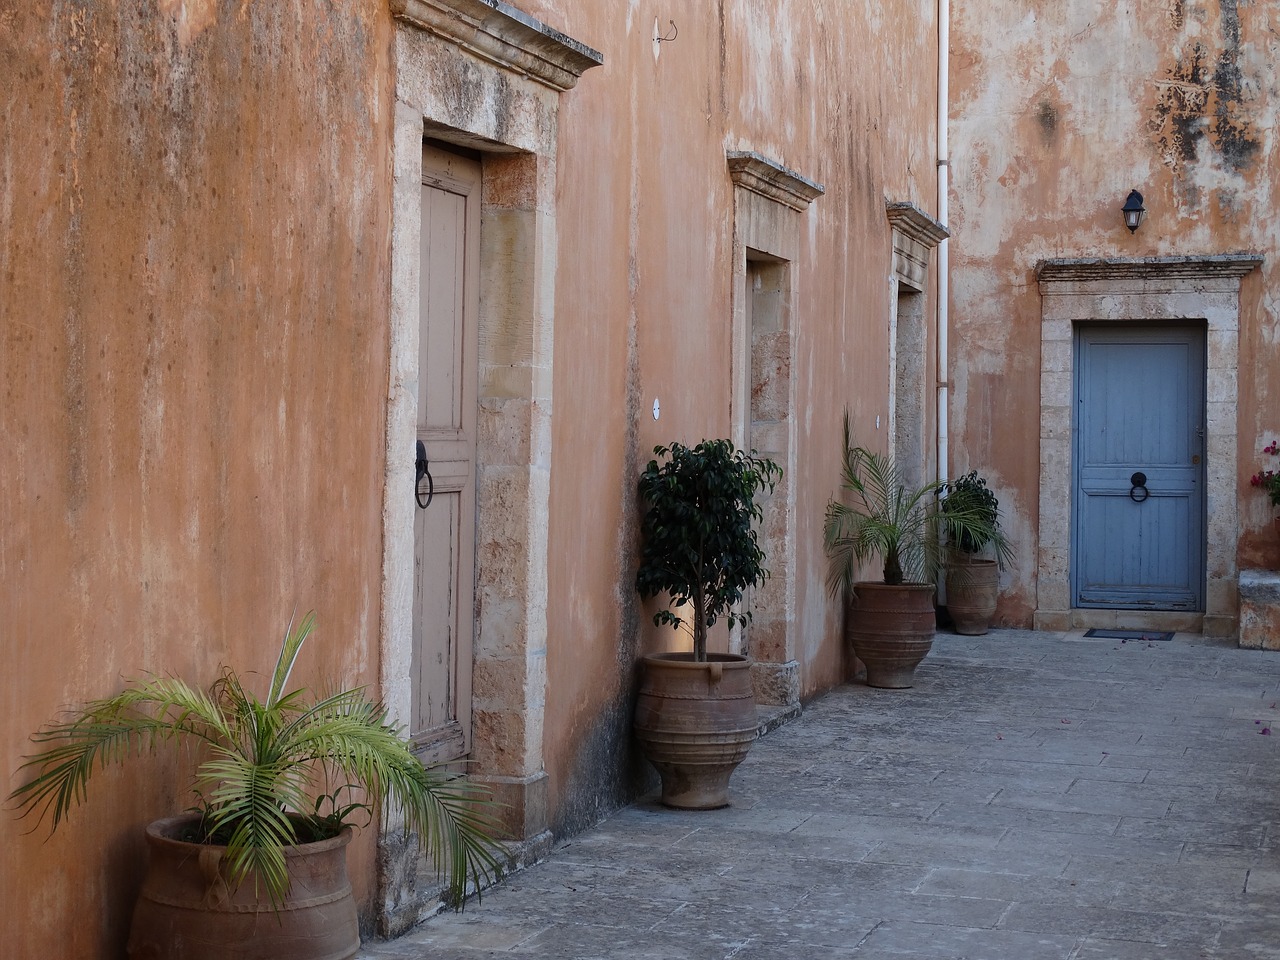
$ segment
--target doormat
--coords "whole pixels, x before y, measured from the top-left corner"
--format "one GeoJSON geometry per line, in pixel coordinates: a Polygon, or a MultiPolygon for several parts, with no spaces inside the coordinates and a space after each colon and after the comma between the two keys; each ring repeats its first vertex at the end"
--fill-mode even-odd
{"type": "Polygon", "coordinates": [[[1110,630],[1093,628],[1084,633],[1084,638],[1091,638],[1132,641],[1171,641],[1174,636],[1173,632],[1130,630],[1110,630]]]}

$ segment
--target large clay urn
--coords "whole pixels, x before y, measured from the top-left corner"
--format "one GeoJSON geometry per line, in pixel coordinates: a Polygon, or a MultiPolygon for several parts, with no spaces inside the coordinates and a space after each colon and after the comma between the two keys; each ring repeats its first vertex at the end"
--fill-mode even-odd
{"type": "Polygon", "coordinates": [[[946,605],[956,632],[965,635],[981,635],[986,633],[997,606],[999,590],[999,570],[996,560],[965,557],[951,561],[946,574],[946,605]]]}
{"type": "Polygon", "coordinates": [[[642,679],[633,728],[645,754],[662,779],[661,803],[680,809],[715,809],[729,805],[728,784],[733,770],[745,758],[758,730],[748,657],[710,652],[708,662],[694,662],[692,653],[669,653],[646,656],[642,662],[642,679]]]}
{"type": "Polygon", "coordinates": [[[864,581],[855,584],[847,612],[847,635],[855,654],[866,665],[868,686],[895,689],[908,688],[913,685],[915,669],[930,651],[936,628],[936,616],[933,604],[935,589],[931,584],[886,585],[882,582],[864,581]]]}
{"type": "Polygon", "coordinates": [[[196,823],[196,814],[162,819],[148,826],[149,865],[134,913],[128,947],[130,960],[349,960],[360,948],[357,912],[346,870],[346,847],[353,835],[349,826],[334,838],[285,848],[290,887],[282,903],[273,906],[260,884],[251,877],[234,889],[229,886],[223,857],[226,847],[186,841],[196,823]]]}

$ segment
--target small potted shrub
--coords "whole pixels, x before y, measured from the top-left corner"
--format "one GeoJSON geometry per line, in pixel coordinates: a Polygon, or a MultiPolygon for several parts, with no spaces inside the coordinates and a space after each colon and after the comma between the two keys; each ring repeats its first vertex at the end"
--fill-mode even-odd
{"type": "Polygon", "coordinates": [[[728,805],[728,780],[758,732],[747,656],[707,652],[707,630],[723,618],[729,625],[750,620],[750,611],[741,609],[744,591],[768,575],[752,524],[763,517],[755,498],[764,487],[771,491],[782,472],[774,462],[739,451],[727,440],[706,440],[691,448],[678,443],[659,447],[639,479],[639,493],[643,504],[641,557],[635,585],[644,598],[665,594],[670,603],[654,615],[655,624],[687,629],[692,635],[692,652],[663,653],[644,657],[635,725],[638,740],[662,779],[662,803],[683,809],[712,809],[728,805]]]}
{"type": "Polygon", "coordinates": [[[287,630],[265,700],[256,697],[229,668],[206,693],[172,677],[151,676],[131,682],[117,695],[91,703],[70,718],[48,725],[32,738],[43,748],[21,765],[32,777],[9,796],[25,814],[51,815],[53,830],[83,798],[93,770],[160,744],[189,744],[200,752],[192,784],[195,812],[154,822],[148,827],[149,867],[133,917],[128,955],[149,960],[309,960],[353,957],[360,947],[356,909],[346,871],[345,848],[352,836],[352,822],[393,808],[448,881],[448,898],[459,909],[468,888],[500,872],[504,858],[490,802],[467,780],[422,766],[382,706],[355,688],[308,700],[304,689],[286,690],[293,666],[316,621],[312,613],[287,630]]]}
{"type": "MultiPolygon", "coordinates": [[[[942,513],[940,499],[946,482],[934,481],[909,489],[891,458],[853,444],[847,413],[844,420],[841,485],[846,499],[834,498],[827,505],[823,537],[828,557],[828,588],[834,596],[843,596],[847,604],[847,634],[856,656],[866,664],[868,685],[891,689],[911,687],[916,667],[929,653],[936,628],[934,601],[937,578],[945,563],[940,538],[942,513]],[[881,581],[858,580],[862,563],[877,560],[882,564],[883,576],[881,581]]],[[[957,511],[950,520],[956,529],[976,538],[992,536],[995,531],[977,511],[957,511]]]]}
{"type": "Polygon", "coordinates": [[[944,485],[944,498],[941,503],[943,524],[950,552],[945,575],[947,608],[957,633],[968,635],[985,635],[996,608],[999,590],[999,573],[1013,556],[999,526],[999,503],[995,495],[975,470],[944,485]]]}

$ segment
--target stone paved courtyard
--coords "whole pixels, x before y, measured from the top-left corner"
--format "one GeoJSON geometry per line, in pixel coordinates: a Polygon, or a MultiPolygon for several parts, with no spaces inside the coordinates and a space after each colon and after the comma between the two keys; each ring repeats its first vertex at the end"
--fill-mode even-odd
{"type": "Polygon", "coordinates": [[[803,716],[761,739],[733,779],[734,806],[714,813],[675,813],[643,800],[557,847],[548,861],[514,875],[460,915],[439,915],[399,940],[366,946],[365,960],[571,958],[575,960],[795,960],[809,957],[860,960],[1250,960],[1280,957],[1280,725],[1280,654],[1248,651],[1183,635],[1165,643],[1088,640],[1072,635],[1000,630],[979,639],[940,634],[911,691],[884,691],[848,684],[807,705],[803,716]]]}

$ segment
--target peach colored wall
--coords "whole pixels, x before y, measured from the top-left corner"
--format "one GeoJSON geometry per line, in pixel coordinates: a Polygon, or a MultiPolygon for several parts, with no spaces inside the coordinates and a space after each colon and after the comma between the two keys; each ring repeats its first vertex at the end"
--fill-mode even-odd
{"type": "MultiPolygon", "coordinates": [[[[380,0],[259,4],[182,0],[130,5],[101,1],[0,12],[0,307],[3,311],[5,408],[0,484],[9,504],[0,547],[0,616],[10,660],[4,675],[0,751],[8,790],[29,734],[60,707],[118,690],[122,678],[152,668],[208,681],[222,662],[265,673],[291,605],[320,608],[321,622],[306,677],[376,681],[390,268],[392,78],[389,15],[380,0]]],[[[846,669],[838,604],[826,597],[820,521],[838,480],[839,417],[849,407],[860,443],[887,446],[891,240],[884,202],[905,199],[934,214],[936,26],[932,6],[896,0],[851,15],[846,0],[720,0],[671,8],[655,1],[519,0],[520,9],[602,52],[606,61],[560,98],[546,754],[555,826],[574,829],[629,798],[630,707],[636,657],[665,643],[634,594],[635,478],[654,443],[729,434],[733,201],[725,150],[755,150],[826,186],[802,218],[800,255],[793,266],[797,440],[797,656],[806,697],[842,680],[846,669]],[[653,56],[652,23],[673,18],[680,34],[653,56]]],[[[94,779],[92,799],[51,842],[9,820],[0,896],[16,956],[117,957],[141,866],[139,825],[186,802],[168,783],[175,761],[149,761],[94,779]]],[[[374,871],[366,835],[351,865],[366,903],[374,871]]]]}
{"type": "MultiPolygon", "coordinates": [[[[308,682],[376,680],[389,227],[389,16],[380,2],[217,3],[210,0],[55,2],[0,8],[0,317],[3,325],[0,484],[5,503],[0,539],[0,626],[6,667],[0,673],[0,781],[8,794],[30,733],[62,708],[118,691],[124,678],[150,670],[211,682],[222,662],[267,675],[292,608],[319,610],[319,629],[302,669],[308,682]]],[[[7,812],[0,820],[0,920],[6,957],[120,957],[142,861],[140,828],[147,820],[186,807],[191,799],[174,787],[176,759],[146,759],[92,779],[89,800],[51,840],[7,812]]],[[[372,870],[368,832],[351,860],[363,896],[372,870]]]]}
{"type": "Polygon", "coordinates": [[[885,199],[908,200],[935,214],[936,25],[931,4],[886,3],[851,16],[844,0],[755,3],[736,0],[677,5],[639,0],[625,5],[547,0],[520,4],[527,12],[602,52],[606,61],[561,98],[558,170],[558,249],[546,740],[554,825],[563,828],[594,819],[625,795],[634,766],[629,733],[635,659],[668,643],[634,593],[636,519],[635,482],[655,443],[730,435],[733,196],[725,150],[755,150],[826,186],[802,218],[801,252],[793,268],[797,418],[798,657],[805,697],[844,679],[839,605],[827,598],[821,536],[822,512],[838,481],[839,418],[849,405],[861,443],[884,446],[888,419],[887,336],[891,238],[885,199]],[[679,35],[654,55],[654,19],[665,32],[674,18],[679,35]],[[655,397],[661,402],[661,420],[651,418],[655,397]]]}
{"type": "Polygon", "coordinates": [[[1039,430],[1040,302],[1034,267],[1044,258],[1176,256],[1240,252],[1262,253],[1267,262],[1242,282],[1239,387],[1240,565],[1275,565],[1270,506],[1247,480],[1261,466],[1260,447],[1280,430],[1276,352],[1276,237],[1273,222],[1280,194],[1275,136],[1279,14],[1274,5],[1222,0],[1181,0],[1119,5],[1102,0],[1014,5],[953,1],[951,68],[951,291],[953,404],[952,473],[980,469],[998,494],[1018,553],[1016,567],[1006,578],[998,621],[1029,626],[1035,602],[1039,430]],[[1119,208],[1133,187],[1144,193],[1147,218],[1135,235],[1122,226],[1119,208]]]}

